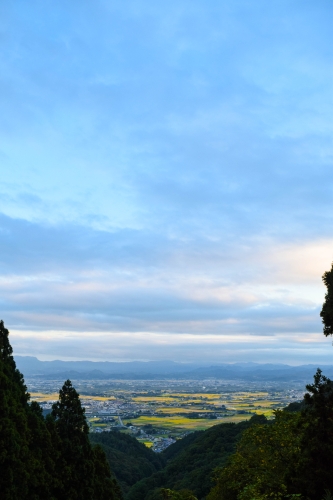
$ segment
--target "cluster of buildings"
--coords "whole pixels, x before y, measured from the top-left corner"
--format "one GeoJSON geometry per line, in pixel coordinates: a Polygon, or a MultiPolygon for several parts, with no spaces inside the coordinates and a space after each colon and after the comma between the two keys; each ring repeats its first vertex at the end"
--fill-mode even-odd
{"type": "Polygon", "coordinates": [[[152,446],[153,451],[158,452],[158,453],[163,451],[165,449],[172,444],[176,442],[177,441],[173,438],[153,438],[153,448],[152,446]]]}

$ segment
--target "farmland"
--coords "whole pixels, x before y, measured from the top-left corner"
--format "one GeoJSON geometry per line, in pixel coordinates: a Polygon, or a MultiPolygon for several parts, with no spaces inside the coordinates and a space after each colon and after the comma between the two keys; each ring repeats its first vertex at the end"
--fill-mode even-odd
{"type": "MultiPolygon", "coordinates": [[[[237,422],[248,419],[254,414],[263,414],[268,418],[273,418],[274,410],[285,407],[289,402],[301,400],[303,393],[301,386],[282,386],[272,385],[261,387],[255,384],[234,384],[230,381],[209,381],[200,382],[171,380],[171,381],[113,381],[94,382],[90,381],[74,383],[78,391],[86,413],[91,432],[100,432],[104,430],[116,430],[133,435],[148,446],[155,446],[159,439],[177,439],[194,430],[204,430],[214,425],[225,422],[237,422]]],[[[38,401],[46,412],[51,410],[52,403],[57,400],[58,380],[43,387],[43,381],[34,381],[29,387],[32,399],[38,401]]]]}

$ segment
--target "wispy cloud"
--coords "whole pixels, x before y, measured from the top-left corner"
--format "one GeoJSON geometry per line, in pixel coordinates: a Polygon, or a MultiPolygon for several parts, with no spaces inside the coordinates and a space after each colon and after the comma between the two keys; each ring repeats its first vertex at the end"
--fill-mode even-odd
{"type": "MultiPolygon", "coordinates": [[[[186,241],[139,232],[121,231],[111,233],[80,227],[46,227],[2,217],[2,238],[5,260],[0,286],[3,315],[14,330],[49,332],[50,341],[47,346],[62,340],[64,334],[77,339],[76,350],[83,349],[88,335],[97,340],[100,332],[104,332],[103,346],[109,334],[110,342],[127,332],[153,347],[155,335],[170,339],[207,338],[208,345],[214,335],[222,346],[232,338],[236,346],[246,338],[250,345],[261,337],[263,346],[270,337],[283,345],[287,334],[296,340],[307,338],[310,343],[318,343],[310,336],[321,331],[319,313],[324,291],[320,276],[329,266],[333,242],[329,240],[283,244],[271,240],[253,239],[249,245],[237,245],[237,241],[224,246],[210,240],[201,239],[186,241]]],[[[129,343],[128,354],[122,353],[121,358],[133,356],[129,343]]]]}
{"type": "Polygon", "coordinates": [[[96,358],[104,355],[107,339],[118,339],[119,350],[112,351],[116,357],[160,357],[157,338],[170,338],[170,357],[214,356],[214,342],[229,343],[224,357],[245,359],[247,350],[239,345],[248,338],[248,356],[263,359],[278,352],[285,358],[306,359],[313,348],[326,360],[316,336],[321,330],[319,311],[325,293],[320,277],[333,261],[332,220],[332,104],[331,2],[269,2],[174,0],[165,4],[136,0],[129,2],[52,2],[52,17],[37,0],[27,6],[4,3],[0,6],[1,53],[0,116],[0,301],[3,318],[15,332],[17,348],[30,352],[56,353],[62,342],[80,358],[94,346],[96,358]],[[186,341],[186,334],[208,342],[186,341]],[[122,335],[131,335],[131,341],[123,344],[122,335]],[[45,349],[37,340],[43,332],[45,349]]]}

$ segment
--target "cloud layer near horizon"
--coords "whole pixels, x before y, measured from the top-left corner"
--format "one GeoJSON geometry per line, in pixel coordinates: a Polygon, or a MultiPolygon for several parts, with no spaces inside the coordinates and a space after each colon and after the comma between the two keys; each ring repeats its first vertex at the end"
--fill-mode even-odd
{"type": "Polygon", "coordinates": [[[0,186],[0,296],[2,317],[11,330],[16,354],[37,354],[46,357],[141,359],[228,360],[312,362],[328,361],[329,342],[322,338],[319,314],[325,291],[320,277],[333,261],[332,214],[332,47],[331,22],[333,8],[330,2],[252,2],[178,1],[159,6],[150,1],[112,2],[49,2],[48,7],[37,1],[1,6],[1,79],[0,156],[2,174],[0,186]]]}

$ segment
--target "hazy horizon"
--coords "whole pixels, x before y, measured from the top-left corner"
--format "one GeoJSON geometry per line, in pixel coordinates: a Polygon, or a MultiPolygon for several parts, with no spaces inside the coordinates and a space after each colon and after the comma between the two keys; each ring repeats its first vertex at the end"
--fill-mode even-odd
{"type": "MultiPolygon", "coordinates": [[[[289,366],[293,367],[302,366],[317,366],[317,363],[299,363],[295,364],[289,363],[285,363],[261,361],[256,362],[250,361],[221,361],[211,362],[208,360],[200,362],[201,361],[177,361],[170,359],[162,359],[158,360],[150,359],[99,359],[77,358],[73,357],[67,358],[55,358],[51,355],[47,356],[19,355],[14,354],[14,358],[34,358],[42,362],[67,362],[110,363],[120,364],[133,363],[173,363],[185,366],[201,366],[206,367],[216,365],[262,365],[289,366]]],[[[322,366],[333,366],[333,362],[331,363],[320,363],[319,369],[322,366]]]]}

